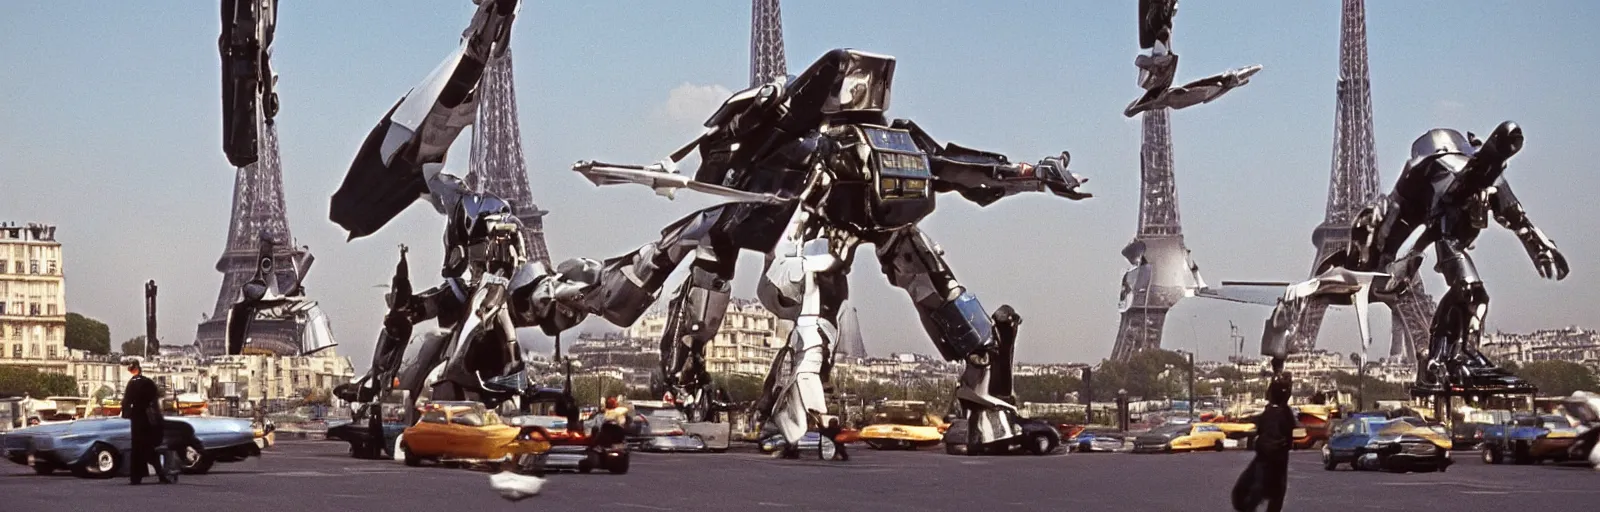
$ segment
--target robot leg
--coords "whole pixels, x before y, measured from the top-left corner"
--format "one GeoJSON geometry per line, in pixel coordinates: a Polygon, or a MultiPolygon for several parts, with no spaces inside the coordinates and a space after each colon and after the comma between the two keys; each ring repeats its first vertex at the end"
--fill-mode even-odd
{"type": "Polygon", "coordinates": [[[965,361],[966,367],[959,381],[956,393],[969,419],[969,442],[981,444],[1010,438],[1021,434],[1013,405],[1000,397],[1010,398],[1011,358],[1016,328],[1021,319],[1008,307],[1003,307],[993,319],[986,313],[976,297],[957,282],[940,255],[940,249],[924,234],[914,229],[895,235],[879,247],[878,254],[885,273],[893,284],[909,292],[922,319],[925,329],[946,361],[965,361]],[[995,373],[995,363],[1006,365],[1004,370],[995,373]]]}
{"type": "Polygon", "coordinates": [[[1486,316],[1489,298],[1472,260],[1458,242],[1446,240],[1435,244],[1438,260],[1435,269],[1443,275],[1449,288],[1441,298],[1433,319],[1430,333],[1432,340],[1424,374],[1435,379],[1435,384],[1447,384],[1450,376],[1463,376],[1463,362],[1475,359],[1476,351],[1470,346],[1481,334],[1486,316]]]}
{"type": "MultiPolygon", "coordinates": [[[[690,252],[701,251],[701,257],[719,258],[725,254],[706,255],[705,250],[711,247],[711,235],[727,205],[720,205],[696,212],[664,228],[662,239],[643,246],[633,253],[606,260],[599,282],[584,298],[584,304],[590,313],[601,315],[614,324],[621,326],[631,326],[653,302],[668,276],[690,252]]],[[[729,259],[737,255],[735,251],[728,254],[729,259]]],[[[722,263],[731,267],[733,261],[722,263]]],[[[729,251],[713,251],[718,254],[729,251]]]]}
{"type": "MultiPolygon", "coordinates": [[[[661,337],[661,361],[664,379],[680,396],[693,397],[695,404],[704,404],[710,397],[703,394],[711,376],[705,367],[704,349],[721,327],[730,299],[731,288],[730,281],[733,276],[733,257],[722,259],[698,258],[691,269],[691,274],[669,306],[669,322],[661,337]]],[[[736,249],[730,253],[736,256],[736,249]]]]}
{"type": "MultiPolygon", "coordinates": [[[[828,426],[832,418],[828,415],[824,377],[831,365],[831,352],[839,336],[835,318],[847,292],[843,286],[846,266],[843,258],[829,248],[833,244],[825,237],[807,240],[797,237],[787,237],[775,251],[758,290],[763,302],[771,306],[780,318],[794,319],[790,337],[792,381],[780,392],[773,413],[773,420],[791,447],[796,446],[814,420],[817,426],[828,426]]],[[[803,226],[803,220],[790,226],[803,226]]]]}

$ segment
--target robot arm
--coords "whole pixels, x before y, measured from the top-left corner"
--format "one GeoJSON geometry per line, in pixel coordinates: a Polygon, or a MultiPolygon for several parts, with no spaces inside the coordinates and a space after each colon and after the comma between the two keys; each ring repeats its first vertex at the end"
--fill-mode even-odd
{"type": "Polygon", "coordinates": [[[376,343],[371,367],[358,389],[335,390],[341,399],[353,402],[366,402],[372,400],[390,387],[401,368],[404,353],[411,338],[414,325],[438,317],[441,310],[459,305],[464,301],[450,282],[417,294],[412,293],[406,256],[407,248],[401,246],[401,257],[391,284],[391,292],[388,296],[389,312],[384,316],[383,326],[376,343]]]}
{"type": "Polygon", "coordinates": [[[554,274],[545,273],[541,266],[524,265],[515,272],[508,287],[511,296],[509,309],[513,324],[517,327],[539,326],[546,335],[553,336],[582,322],[588,314],[582,303],[585,294],[594,291],[601,279],[602,265],[597,261],[586,259],[571,259],[561,263],[554,274]]]}
{"type": "Polygon", "coordinates": [[[270,67],[270,52],[277,18],[274,0],[221,0],[222,31],[218,41],[222,70],[223,149],[230,163],[239,168],[258,162],[262,122],[270,124],[278,109],[277,95],[273,90],[276,78],[270,67]]]}
{"type": "Polygon", "coordinates": [[[1093,195],[1078,189],[1088,179],[1067,170],[1071,155],[1064,151],[1057,157],[1047,157],[1035,165],[1009,162],[1004,155],[962,147],[953,143],[941,145],[913,122],[901,119],[893,121],[892,128],[909,130],[917,145],[928,154],[931,171],[937,179],[934,185],[935,191],[956,191],[969,200],[985,206],[1007,196],[1023,192],[1047,191],[1059,196],[1075,200],[1087,199],[1093,195]]]}
{"type": "Polygon", "coordinates": [[[1501,225],[1514,232],[1521,242],[1541,277],[1559,280],[1564,279],[1570,270],[1567,262],[1554,243],[1537,227],[1532,223],[1506,181],[1501,177],[1492,191],[1489,199],[1495,218],[1501,225]]]}

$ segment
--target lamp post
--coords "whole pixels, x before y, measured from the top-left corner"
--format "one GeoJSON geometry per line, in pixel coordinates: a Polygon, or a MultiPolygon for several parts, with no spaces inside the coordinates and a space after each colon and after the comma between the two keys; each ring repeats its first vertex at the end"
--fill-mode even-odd
{"type": "Polygon", "coordinates": [[[1194,352],[1187,353],[1188,365],[1188,391],[1189,417],[1192,423],[1195,418],[1196,413],[1195,394],[1195,377],[1194,352]]]}
{"type": "Polygon", "coordinates": [[[1355,412],[1359,412],[1363,410],[1364,402],[1365,360],[1365,355],[1358,352],[1352,352],[1350,356],[1352,363],[1356,364],[1358,368],[1358,383],[1356,397],[1355,412]]]}
{"type": "Polygon", "coordinates": [[[1116,394],[1117,396],[1117,404],[1119,431],[1125,433],[1129,430],[1130,423],[1129,418],[1128,393],[1125,389],[1119,389],[1116,394]]]}

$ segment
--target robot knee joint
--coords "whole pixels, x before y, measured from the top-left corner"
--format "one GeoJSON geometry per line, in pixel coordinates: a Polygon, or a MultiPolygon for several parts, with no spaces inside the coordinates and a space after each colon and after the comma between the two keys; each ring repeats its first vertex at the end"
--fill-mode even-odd
{"type": "Polygon", "coordinates": [[[975,296],[968,292],[964,292],[954,300],[942,304],[927,314],[935,335],[935,342],[945,360],[955,360],[990,351],[995,345],[992,322],[975,296]]]}

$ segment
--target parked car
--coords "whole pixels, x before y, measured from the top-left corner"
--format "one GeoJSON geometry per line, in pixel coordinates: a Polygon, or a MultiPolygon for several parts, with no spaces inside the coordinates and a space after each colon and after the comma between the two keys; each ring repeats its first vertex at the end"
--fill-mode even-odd
{"type": "Polygon", "coordinates": [[[630,455],[623,426],[612,423],[603,423],[591,430],[574,421],[578,416],[575,401],[564,390],[544,388],[523,396],[531,414],[510,418],[506,423],[519,428],[532,426],[542,428],[551,445],[550,451],[544,458],[543,469],[573,470],[585,474],[597,469],[608,471],[614,474],[626,474],[630,468],[630,455]]]}
{"type": "Polygon", "coordinates": [[[1499,464],[1509,462],[1520,464],[1529,464],[1547,461],[1563,461],[1568,459],[1571,449],[1578,441],[1578,430],[1569,419],[1561,415],[1543,415],[1519,414],[1513,416],[1508,424],[1484,427],[1481,448],[1482,460],[1488,464],[1499,464]]]}
{"type": "Polygon", "coordinates": [[[976,450],[967,444],[968,426],[966,421],[955,421],[949,424],[943,438],[947,453],[954,455],[973,455],[988,454],[995,455],[1020,453],[1025,451],[1035,455],[1046,455],[1052,453],[1062,444],[1059,431],[1050,423],[1042,420],[1025,418],[1019,418],[1017,422],[1022,429],[1022,434],[1003,441],[987,444],[976,450]]]}
{"type": "Polygon", "coordinates": [[[1426,470],[1444,471],[1452,463],[1451,454],[1452,442],[1442,426],[1428,424],[1420,418],[1406,417],[1392,419],[1370,416],[1359,416],[1346,419],[1336,424],[1328,441],[1322,449],[1324,468],[1330,471],[1336,470],[1340,464],[1348,464],[1355,470],[1415,471],[1426,470]]]}
{"type": "Polygon", "coordinates": [[[1225,447],[1226,435],[1215,425],[1208,423],[1189,423],[1187,424],[1170,424],[1157,427],[1135,437],[1133,449],[1134,453],[1146,453],[1206,450],[1222,451],[1225,447]]]}
{"type": "Polygon", "coordinates": [[[1115,452],[1124,450],[1126,445],[1126,435],[1113,430],[1091,429],[1086,429],[1079,432],[1066,443],[1070,450],[1083,453],[1096,452],[1115,452]]]}
{"type": "MultiPolygon", "coordinates": [[[[332,423],[325,434],[327,439],[347,442],[350,446],[349,454],[353,457],[360,457],[366,453],[371,453],[369,445],[374,442],[368,418],[361,418],[352,421],[332,423]]],[[[384,418],[381,424],[382,437],[380,450],[383,456],[394,456],[397,441],[401,434],[408,426],[397,418],[384,418]]]]}
{"type": "Polygon", "coordinates": [[[917,401],[895,401],[888,404],[874,415],[870,424],[860,430],[860,439],[871,448],[880,450],[891,449],[914,449],[939,445],[944,439],[944,432],[950,425],[929,413],[925,402],[917,401]]]}
{"type": "Polygon", "coordinates": [[[1330,430],[1334,421],[1335,406],[1309,404],[1295,407],[1297,424],[1291,448],[1298,449],[1321,449],[1330,437],[1330,430]]]}
{"type": "Polygon", "coordinates": [[[417,424],[403,430],[397,442],[397,450],[407,466],[419,466],[424,459],[447,463],[467,463],[513,461],[519,465],[538,471],[544,455],[550,451],[551,445],[542,428],[534,426],[514,427],[503,422],[494,412],[486,410],[482,403],[470,401],[437,401],[422,406],[423,412],[417,424]]]}
{"type": "MultiPolygon", "coordinates": [[[[730,444],[732,435],[731,428],[727,423],[715,422],[689,422],[686,415],[672,403],[663,401],[634,401],[630,403],[632,416],[624,427],[630,448],[639,451],[666,452],[684,452],[725,451],[730,444]]],[[[598,427],[601,415],[597,414],[590,419],[591,429],[598,427]]]]}
{"type": "Polygon", "coordinates": [[[1451,436],[1454,447],[1459,450],[1465,450],[1475,448],[1482,442],[1485,428],[1510,422],[1513,415],[1509,410],[1475,410],[1464,411],[1461,417],[1451,428],[1451,436]]]}
{"type": "MultiPolygon", "coordinates": [[[[124,470],[125,455],[132,447],[130,420],[119,418],[90,418],[67,422],[47,424],[0,434],[0,450],[5,458],[15,463],[29,465],[39,474],[49,474],[59,470],[67,470],[80,477],[110,478],[124,470]]],[[[260,454],[249,419],[189,416],[165,418],[164,442],[177,456],[173,462],[184,474],[205,474],[217,462],[236,462],[260,454]]]]}

